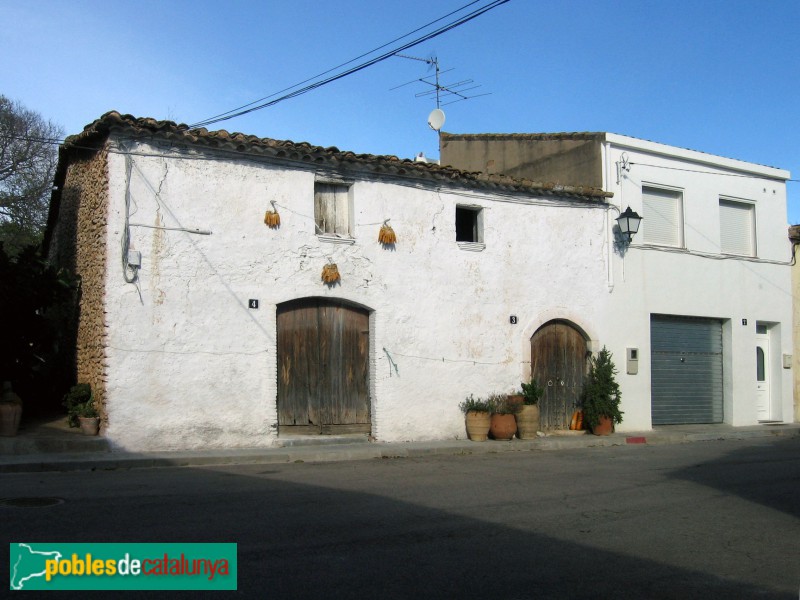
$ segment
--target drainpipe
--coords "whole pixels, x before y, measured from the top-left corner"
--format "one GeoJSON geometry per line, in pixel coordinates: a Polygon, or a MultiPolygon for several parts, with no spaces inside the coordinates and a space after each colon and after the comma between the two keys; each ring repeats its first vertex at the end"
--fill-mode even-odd
{"type": "MultiPolygon", "coordinates": [[[[614,206],[609,198],[609,209],[605,210],[606,216],[606,237],[607,259],[607,288],[609,293],[613,293],[614,287],[613,260],[614,239],[613,241],[613,226],[615,221],[612,217],[612,212],[611,207],[614,206]]],[[[603,182],[602,189],[606,191],[610,191],[612,181],[614,181],[612,171],[612,164],[610,160],[610,142],[606,141],[602,145],[603,151],[603,182]]],[[[621,196],[622,190],[620,185],[619,190],[621,196]]]]}

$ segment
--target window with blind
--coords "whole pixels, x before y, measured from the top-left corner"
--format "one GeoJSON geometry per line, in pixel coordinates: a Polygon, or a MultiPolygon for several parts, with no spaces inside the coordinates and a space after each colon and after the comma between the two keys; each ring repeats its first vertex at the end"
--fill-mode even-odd
{"type": "Polygon", "coordinates": [[[655,188],[643,187],[643,210],[642,221],[643,239],[645,243],[678,247],[683,247],[683,219],[682,196],[680,192],[655,188]]]}
{"type": "Polygon", "coordinates": [[[755,256],[756,245],[755,240],[754,213],[754,205],[748,203],[719,199],[720,219],[720,244],[722,253],[745,256],[755,256]]]}
{"type": "Polygon", "coordinates": [[[345,184],[322,182],[315,182],[314,205],[314,215],[317,234],[322,235],[326,234],[346,237],[350,237],[351,233],[350,214],[351,216],[349,186],[345,184]]]}

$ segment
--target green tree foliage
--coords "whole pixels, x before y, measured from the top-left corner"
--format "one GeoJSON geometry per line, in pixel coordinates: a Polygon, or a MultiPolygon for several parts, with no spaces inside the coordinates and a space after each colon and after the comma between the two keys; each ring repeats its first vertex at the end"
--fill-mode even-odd
{"type": "Polygon", "coordinates": [[[620,389],[615,377],[617,371],[612,360],[612,354],[604,347],[596,356],[591,359],[590,371],[583,388],[583,404],[584,422],[591,427],[598,425],[601,416],[610,417],[614,423],[621,423],[623,414],[619,409],[621,398],[620,389]]]}
{"type": "Polygon", "coordinates": [[[51,191],[57,162],[57,143],[63,135],[61,128],[18,103],[0,95],[0,241],[4,242],[6,250],[11,255],[17,254],[26,245],[39,243],[45,228],[51,191]]]}
{"type": "Polygon", "coordinates": [[[91,386],[85,383],[79,383],[72,387],[64,397],[63,406],[67,407],[68,417],[68,424],[72,427],[79,427],[79,417],[93,417],[97,416],[94,404],[91,386]]]}
{"type": "Polygon", "coordinates": [[[538,385],[534,377],[532,377],[529,383],[522,382],[521,385],[525,405],[537,405],[544,392],[543,386],[538,385]]]}
{"type": "Polygon", "coordinates": [[[29,385],[33,381],[46,379],[50,372],[56,352],[57,328],[46,315],[47,311],[70,301],[76,282],[67,272],[56,270],[45,263],[35,246],[24,247],[16,256],[11,257],[5,252],[4,245],[0,241],[0,313],[2,336],[0,347],[0,380],[12,380],[15,384],[29,385]]]}

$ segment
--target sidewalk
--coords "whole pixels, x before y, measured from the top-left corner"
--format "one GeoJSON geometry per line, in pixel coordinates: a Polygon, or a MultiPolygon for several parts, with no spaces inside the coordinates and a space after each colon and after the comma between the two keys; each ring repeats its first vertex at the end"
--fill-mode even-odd
{"type": "Polygon", "coordinates": [[[369,441],[363,436],[283,438],[279,447],[133,453],[112,450],[104,438],[82,436],[78,430],[68,428],[64,418],[24,426],[16,437],[0,439],[0,473],[151,468],[160,467],[345,461],[384,458],[403,458],[439,455],[455,455],[554,450],[584,447],[641,444],[654,445],[737,439],[787,437],[800,435],[800,423],[763,424],[744,427],[733,427],[726,424],[661,426],[650,431],[615,433],[609,436],[599,437],[583,432],[563,432],[528,440],[474,442],[461,440],[386,443],[369,441]]]}

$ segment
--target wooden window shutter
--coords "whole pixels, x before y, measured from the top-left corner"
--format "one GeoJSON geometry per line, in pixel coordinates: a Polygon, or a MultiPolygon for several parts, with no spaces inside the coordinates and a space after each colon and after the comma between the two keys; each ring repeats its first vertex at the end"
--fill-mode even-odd
{"type": "Polygon", "coordinates": [[[317,233],[337,234],[346,236],[350,236],[349,197],[349,187],[344,185],[316,182],[315,187],[314,211],[317,233]]]}

